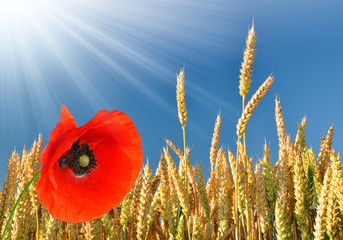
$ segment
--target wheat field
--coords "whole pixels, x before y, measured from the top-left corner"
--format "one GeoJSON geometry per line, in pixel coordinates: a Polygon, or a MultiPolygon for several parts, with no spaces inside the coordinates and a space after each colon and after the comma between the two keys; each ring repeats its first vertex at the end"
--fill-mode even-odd
{"type": "MultiPolygon", "coordinates": [[[[176,96],[178,113],[183,134],[183,146],[177,147],[168,139],[159,160],[159,166],[154,173],[147,162],[143,168],[134,186],[121,204],[100,218],[89,222],[77,223],[67,223],[53,218],[45,208],[39,203],[35,188],[37,181],[32,183],[21,199],[9,223],[4,239],[66,239],[70,240],[85,239],[162,239],[195,239],[279,239],[343,239],[343,176],[340,155],[332,148],[333,126],[329,127],[327,135],[322,137],[319,151],[316,155],[312,149],[307,146],[305,138],[306,117],[298,125],[298,131],[293,141],[286,133],[279,99],[275,98],[275,117],[278,136],[279,154],[278,159],[271,159],[268,145],[264,145],[264,155],[262,159],[249,159],[246,150],[246,127],[250,118],[260,101],[270,88],[275,79],[271,74],[246,103],[246,97],[249,93],[255,53],[256,34],[253,26],[248,33],[240,74],[239,93],[242,97],[242,114],[237,123],[237,145],[236,152],[228,151],[219,146],[221,123],[221,117],[219,113],[215,122],[210,154],[210,177],[205,181],[200,163],[193,167],[188,160],[191,150],[185,142],[187,115],[184,86],[185,82],[184,69],[177,75],[176,96]],[[172,155],[178,156],[173,160],[172,155]]],[[[42,148],[42,136],[40,135],[29,151],[24,148],[21,153],[14,151],[8,161],[6,178],[1,192],[0,209],[0,227],[3,234],[7,220],[17,199],[24,188],[39,170],[39,159],[42,148]]]]}

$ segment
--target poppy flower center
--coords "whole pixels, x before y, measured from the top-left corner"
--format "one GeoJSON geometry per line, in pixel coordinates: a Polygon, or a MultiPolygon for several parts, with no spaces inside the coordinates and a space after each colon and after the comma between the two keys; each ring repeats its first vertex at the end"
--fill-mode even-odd
{"type": "Polygon", "coordinates": [[[75,176],[81,176],[85,175],[89,173],[97,166],[95,156],[89,145],[84,143],[80,145],[79,142],[79,138],[77,141],[73,143],[72,148],[67,151],[66,155],[62,156],[59,160],[58,163],[60,168],[64,168],[68,167],[73,169],[75,176]]]}
{"type": "Polygon", "coordinates": [[[90,160],[88,156],[87,155],[83,155],[79,158],[80,166],[83,167],[87,167],[89,164],[90,160]]]}

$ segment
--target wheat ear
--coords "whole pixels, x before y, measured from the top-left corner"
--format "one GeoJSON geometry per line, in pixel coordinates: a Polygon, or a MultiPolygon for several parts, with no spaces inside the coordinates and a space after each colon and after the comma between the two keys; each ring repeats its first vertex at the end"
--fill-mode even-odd
{"type": "Polygon", "coordinates": [[[331,180],[334,187],[335,195],[336,193],[338,203],[340,208],[340,211],[343,212],[343,175],[341,161],[339,153],[338,155],[333,149],[331,154],[332,166],[332,178],[331,180]]]}
{"type": "Polygon", "coordinates": [[[339,208],[337,200],[337,195],[336,197],[335,190],[336,186],[333,185],[333,173],[332,175],[330,185],[328,193],[326,211],[326,233],[330,239],[335,239],[337,232],[339,225],[338,227],[339,217],[339,208]]]}
{"type": "Polygon", "coordinates": [[[116,229],[117,227],[115,224],[115,220],[119,219],[119,223],[121,220],[119,216],[117,217],[119,218],[112,217],[110,216],[110,212],[107,213],[101,217],[101,220],[103,225],[106,230],[107,234],[107,237],[111,239],[115,239],[116,235],[120,235],[119,234],[115,234],[120,231],[121,231],[121,227],[120,223],[119,231],[116,229]]]}
{"type": "Polygon", "coordinates": [[[238,122],[237,127],[237,135],[240,139],[242,135],[244,133],[245,133],[246,126],[252,114],[256,108],[259,102],[270,88],[274,80],[274,78],[271,74],[266,80],[260,87],[252,97],[246,106],[238,122]]]}
{"type": "Polygon", "coordinates": [[[207,195],[206,188],[204,181],[203,173],[202,172],[202,168],[200,164],[197,164],[197,174],[198,180],[197,184],[198,190],[200,194],[201,200],[202,205],[205,211],[205,214],[206,216],[208,222],[210,218],[210,212],[211,214],[209,202],[207,195]]]}
{"type": "MultiPolygon", "coordinates": [[[[15,187],[17,179],[18,169],[20,162],[20,155],[15,151],[14,151],[11,156],[8,160],[7,172],[3,188],[3,191],[1,201],[1,220],[0,224],[2,224],[1,232],[3,232],[5,229],[8,217],[9,217],[11,212],[14,205],[14,197],[15,187]]],[[[10,226],[9,224],[7,232],[6,230],[5,240],[9,236],[11,229],[11,225],[10,226]]]]}
{"type": "Polygon", "coordinates": [[[168,148],[163,148],[165,158],[167,161],[169,174],[171,175],[174,182],[177,195],[180,201],[181,206],[186,217],[190,216],[189,215],[190,210],[189,207],[189,201],[188,194],[183,183],[182,182],[179,175],[174,162],[171,157],[169,153],[168,148]]]}
{"type": "Polygon", "coordinates": [[[283,161],[280,166],[279,173],[279,186],[280,188],[278,192],[278,195],[275,206],[275,226],[278,240],[289,239],[291,239],[292,234],[291,227],[291,215],[289,199],[287,195],[288,195],[288,190],[286,177],[287,173],[285,168],[285,164],[283,161]]]}
{"type": "Polygon", "coordinates": [[[326,208],[328,195],[330,179],[331,179],[331,169],[329,168],[326,173],[324,177],[324,181],[318,202],[317,209],[317,214],[315,219],[314,234],[314,239],[317,240],[325,240],[326,223],[325,219],[326,215],[326,208]]]}
{"type": "Polygon", "coordinates": [[[178,114],[180,122],[184,129],[187,119],[187,113],[185,101],[185,91],[184,87],[185,87],[184,73],[184,69],[183,68],[177,76],[177,81],[176,92],[177,100],[178,114]]]}
{"type": "Polygon", "coordinates": [[[252,26],[248,33],[248,36],[246,40],[246,48],[243,55],[243,62],[241,66],[240,75],[239,88],[239,92],[242,97],[246,95],[249,91],[250,86],[253,67],[252,66],[254,61],[255,53],[256,34],[254,30],[254,24],[252,24],[252,26]]]}
{"type": "Polygon", "coordinates": [[[294,210],[296,217],[297,223],[301,231],[302,237],[306,239],[309,238],[309,230],[310,230],[308,218],[311,199],[308,194],[310,191],[307,181],[307,180],[303,167],[303,165],[300,158],[296,156],[296,159],[293,170],[294,172],[294,179],[293,177],[294,185],[294,194],[296,202],[295,205],[295,210],[294,210]]]}
{"type": "Polygon", "coordinates": [[[217,156],[219,140],[220,136],[221,120],[221,116],[222,115],[218,114],[216,120],[213,134],[211,146],[210,153],[210,159],[211,167],[211,171],[213,171],[215,160],[217,156]]]}
{"type": "Polygon", "coordinates": [[[146,232],[148,233],[150,228],[154,221],[158,206],[160,202],[160,195],[161,189],[163,185],[161,184],[159,184],[157,189],[154,194],[152,202],[147,215],[147,225],[146,232]]]}
{"type": "Polygon", "coordinates": [[[217,205],[218,213],[217,211],[218,232],[219,236],[221,236],[225,233],[228,228],[228,208],[226,208],[226,206],[228,199],[228,187],[229,187],[225,178],[225,172],[223,162],[223,156],[222,158],[223,153],[225,153],[221,148],[218,154],[216,166],[216,170],[217,186],[218,190],[215,196],[215,197],[217,201],[217,205]]]}
{"type": "Polygon", "coordinates": [[[177,155],[180,159],[183,159],[184,154],[183,154],[182,150],[175,145],[173,145],[175,144],[168,139],[165,139],[165,140],[167,144],[177,155]]]}
{"type": "Polygon", "coordinates": [[[258,161],[255,166],[256,186],[256,207],[257,217],[261,230],[261,232],[265,235],[267,234],[268,228],[268,204],[266,196],[265,180],[262,173],[261,169],[261,165],[258,161]]]}
{"type": "Polygon", "coordinates": [[[137,238],[138,240],[145,239],[145,237],[147,233],[147,215],[149,210],[150,204],[152,201],[152,192],[151,194],[152,188],[151,190],[152,182],[152,172],[149,165],[148,161],[144,168],[143,180],[142,188],[140,194],[139,204],[138,207],[137,228],[137,238]]]}
{"type": "MultiPolygon", "coordinates": [[[[121,223],[123,233],[126,233],[127,231],[127,226],[130,220],[130,210],[132,206],[131,206],[133,191],[132,189],[124,198],[121,203],[121,208],[120,221],[120,225],[121,223]]],[[[106,218],[103,219],[106,220],[106,218]]]]}
{"type": "Polygon", "coordinates": [[[269,233],[273,232],[274,216],[275,204],[277,187],[276,186],[276,181],[274,173],[270,159],[270,150],[266,143],[264,146],[264,156],[262,162],[262,172],[265,183],[266,195],[267,205],[268,217],[268,221],[269,233]]]}
{"type": "MultiPolygon", "coordinates": [[[[323,137],[321,141],[320,146],[318,157],[318,167],[317,165],[318,171],[318,178],[320,179],[320,183],[322,183],[324,175],[329,164],[330,155],[332,142],[333,132],[333,126],[331,126],[328,131],[326,138],[323,137]]],[[[320,190],[319,187],[318,190],[320,190]]]]}
{"type": "Polygon", "coordinates": [[[277,127],[277,131],[279,143],[279,148],[284,149],[286,146],[286,134],[285,130],[284,119],[281,109],[280,101],[277,97],[275,100],[275,118],[277,127]]]}

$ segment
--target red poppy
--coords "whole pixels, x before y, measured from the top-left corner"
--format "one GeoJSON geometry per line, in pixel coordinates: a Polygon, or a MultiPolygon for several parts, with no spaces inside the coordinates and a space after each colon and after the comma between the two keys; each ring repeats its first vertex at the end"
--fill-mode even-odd
{"type": "Polygon", "coordinates": [[[36,188],[39,200],[54,218],[69,222],[84,222],[100,217],[119,204],[132,187],[140,172],[143,158],[141,138],[131,119],[123,113],[115,110],[111,111],[101,110],[86,124],[78,128],[73,117],[65,106],[62,106],[61,115],[61,120],[51,133],[49,141],[41,155],[42,167],[40,171],[41,175],[36,188]]]}

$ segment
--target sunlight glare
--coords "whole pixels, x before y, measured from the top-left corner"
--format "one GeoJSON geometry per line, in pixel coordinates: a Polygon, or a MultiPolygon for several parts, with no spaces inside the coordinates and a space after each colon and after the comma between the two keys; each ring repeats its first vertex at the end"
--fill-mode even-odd
{"type": "Polygon", "coordinates": [[[7,26],[12,26],[18,24],[19,22],[23,22],[22,20],[28,13],[31,14],[33,9],[34,4],[34,0],[0,0],[0,23],[2,27],[7,26]]]}

